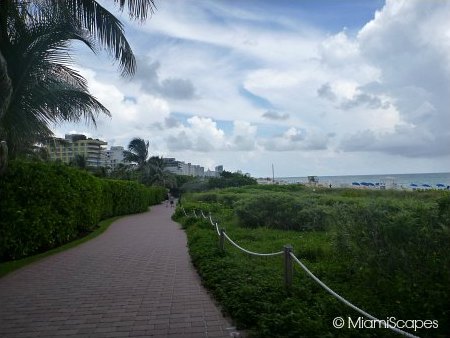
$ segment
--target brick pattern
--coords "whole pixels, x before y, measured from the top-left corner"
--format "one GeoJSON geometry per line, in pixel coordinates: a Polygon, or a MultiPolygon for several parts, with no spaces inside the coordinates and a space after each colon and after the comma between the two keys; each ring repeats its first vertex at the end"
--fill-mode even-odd
{"type": "Polygon", "coordinates": [[[170,217],[173,209],[160,205],[152,207],[150,212],[125,217],[117,221],[102,235],[75,248],[47,258],[17,271],[0,279],[0,337],[196,337],[231,337],[231,323],[225,319],[204,288],[190,261],[186,245],[186,235],[170,217]]]}

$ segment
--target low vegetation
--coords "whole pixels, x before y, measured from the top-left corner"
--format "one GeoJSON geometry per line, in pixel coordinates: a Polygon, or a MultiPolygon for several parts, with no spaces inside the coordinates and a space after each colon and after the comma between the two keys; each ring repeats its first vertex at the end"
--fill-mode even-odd
{"type": "Polygon", "coordinates": [[[256,179],[238,172],[234,172],[222,171],[218,177],[212,177],[207,179],[203,178],[192,178],[185,181],[180,187],[179,191],[183,193],[200,192],[208,191],[214,189],[220,188],[239,187],[252,185],[256,185],[257,183],[256,179]]]}
{"type": "Polygon", "coordinates": [[[146,187],[136,182],[100,179],[87,172],[56,163],[11,161],[7,172],[0,179],[0,209],[1,213],[0,226],[0,261],[14,260],[48,250],[61,245],[91,232],[97,227],[100,220],[110,217],[146,211],[149,205],[158,203],[164,199],[167,190],[160,187],[146,187]]]}
{"type": "MultiPolygon", "coordinates": [[[[418,192],[319,189],[315,191],[299,186],[252,186],[241,188],[232,188],[185,195],[183,205],[190,216],[194,209],[210,212],[231,238],[247,249],[258,252],[279,252],[285,244],[292,244],[296,255],[317,276],[335,291],[356,305],[379,318],[437,320],[439,327],[434,329],[404,329],[421,337],[445,337],[449,331],[450,277],[450,194],[440,191],[418,192]]],[[[174,216],[186,229],[191,257],[205,284],[240,327],[249,330],[253,337],[295,337],[310,336],[333,337],[353,337],[394,336],[394,332],[384,329],[333,328],[332,321],[336,317],[356,319],[361,315],[333,298],[296,266],[293,285],[289,293],[284,289],[282,257],[252,257],[227,244],[224,254],[219,250],[217,235],[208,221],[187,216],[178,208],[174,216]]]]}

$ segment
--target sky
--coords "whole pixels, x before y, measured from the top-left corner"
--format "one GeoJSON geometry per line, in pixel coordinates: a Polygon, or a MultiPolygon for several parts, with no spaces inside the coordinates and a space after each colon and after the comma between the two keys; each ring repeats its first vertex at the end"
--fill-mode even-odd
{"type": "Polygon", "coordinates": [[[126,36],[134,51],[138,67],[134,78],[121,78],[117,66],[106,53],[94,54],[85,48],[75,45],[77,69],[88,79],[90,92],[110,110],[112,117],[98,116],[96,128],[82,124],[62,124],[54,127],[57,136],[75,132],[106,140],[109,146],[118,145],[126,146],[132,138],[139,137],[150,141],[150,155],[171,157],[212,169],[220,164],[228,171],[240,170],[255,177],[271,176],[273,163],[276,177],[281,177],[450,172],[450,1],[396,0],[271,0],[156,0],[157,10],[145,23],[131,21],[109,1],[99,1],[123,22],[126,36]]]}

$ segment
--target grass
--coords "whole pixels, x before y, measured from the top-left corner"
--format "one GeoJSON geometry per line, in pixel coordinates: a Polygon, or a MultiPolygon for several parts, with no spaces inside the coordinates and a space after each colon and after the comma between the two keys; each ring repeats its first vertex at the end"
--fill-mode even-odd
{"type": "Polygon", "coordinates": [[[77,246],[90,240],[98,236],[107,230],[111,224],[122,216],[117,216],[101,221],[98,226],[94,231],[83,237],[51,250],[35,255],[21,259],[17,260],[0,263],[0,278],[12,272],[25,266],[35,262],[43,259],[49,256],[62,252],[77,246]]]}

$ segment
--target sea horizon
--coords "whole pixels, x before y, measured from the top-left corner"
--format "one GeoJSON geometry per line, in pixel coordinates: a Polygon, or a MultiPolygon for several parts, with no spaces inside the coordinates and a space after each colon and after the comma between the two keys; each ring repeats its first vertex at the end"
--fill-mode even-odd
{"type": "MultiPolygon", "coordinates": [[[[383,174],[361,175],[347,175],[325,176],[316,175],[320,184],[330,185],[337,187],[346,187],[351,186],[355,183],[362,183],[362,182],[375,184],[384,183],[388,185],[395,185],[401,188],[414,188],[414,184],[419,188],[423,185],[429,185],[433,188],[436,188],[436,185],[443,185],[446,187],[450,185],[450,172],[439,172],[437,173],[425,173],[403,174],[383,174]]],[[[275,180],[279,182],[290,183],[308,183],[308,176],[299,176],[297,177],[275,177],[275,180]]]]}

